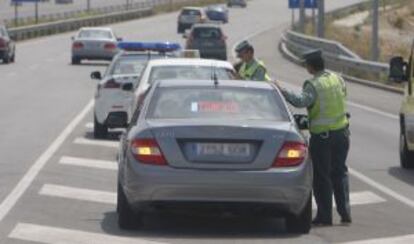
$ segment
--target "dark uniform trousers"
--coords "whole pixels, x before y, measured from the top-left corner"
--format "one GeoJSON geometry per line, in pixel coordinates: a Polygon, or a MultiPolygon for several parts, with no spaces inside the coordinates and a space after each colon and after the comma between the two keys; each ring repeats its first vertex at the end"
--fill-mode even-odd
{"type": "Polygon", "coordinates": [[[332,222],[332,194],[334,194],[337,210],[342,219],[350,219],[351,217],[349,195],[349,190],[348,169],[346,165],[346,160],[349,149],[350,141],[350,135],[348,127],[343,129],[319,134],[311,134],[310,143],[310,151],[313,164],[314,172],[313,190],[317,206],[317,213],[316,218],[321,221],[326,222],[332,222]]]}

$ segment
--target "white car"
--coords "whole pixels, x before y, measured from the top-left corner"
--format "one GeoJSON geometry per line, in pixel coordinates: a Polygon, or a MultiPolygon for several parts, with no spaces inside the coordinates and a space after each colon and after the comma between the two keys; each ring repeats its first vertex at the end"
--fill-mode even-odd
{"type": "Polygon", "coordinates": [[[140,79],[138,88],[135,91],[135,97],[134,106],[140,106],[148,89],[155,81],[160,80],[176,79],[185,80],[206,80],[216,78],[219,80],[231,80],[235,79],[235,72],[232,64],[226,61],[222,61],[209,59],[174,58],[173,58],[171,59],[158,59],[149,61],[142,74],[140,79]]]}
{"type": "Polygon", "coordinates": [[[132,51],[122,51],[112,60],[103,77],[99,71],[92,72],[91,78],[99,80],[95,95],[94,118],[94,138],[106,138],[109,128],[121,128],[126,127],[131,117],[131,114],[134,109],[134,90],[137,88],[140,75],[149,60],[169,57],[175,55],[175,51],[181,48],[178,44],[174,43],[142,42],[122,42],[117,46],[124,50],[134,50],[132,51]]]}

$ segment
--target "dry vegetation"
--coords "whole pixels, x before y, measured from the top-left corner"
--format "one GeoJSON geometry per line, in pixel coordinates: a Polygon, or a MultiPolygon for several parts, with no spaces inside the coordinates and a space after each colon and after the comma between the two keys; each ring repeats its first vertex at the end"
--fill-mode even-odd
{"type": "MultiPolygon", "coordinates": [[[[406,0],[394,1],[386,0],[387,4],[393,4],[386,10],[382,9],[380,13],[380,48],[381,50],[380,61],[384,62],[388,62],[390,57],[399,55],[407,57],[409,54],[410,47],[414,36],[414,0],[406,0]]],[[[326,35],[328,39],[336,40],[342,43],[347,47],[352,50],[363,58],[368,59],[370,58],[371,38],[371,20],[369,17],[363,24],[352,27],[337,26],[332,24],[333,21],[327,21],[329,24],[326,30],[326,35]]],[[[312,33],[312,27],[308,25],[308,32],[312,33]]]]}

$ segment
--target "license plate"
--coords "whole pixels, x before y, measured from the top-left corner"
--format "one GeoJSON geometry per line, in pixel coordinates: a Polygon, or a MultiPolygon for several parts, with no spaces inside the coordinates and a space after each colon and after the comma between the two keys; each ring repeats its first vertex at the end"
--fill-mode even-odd
{"type": "Polygon", "coordinates": [[[100,44],[98,43],[89,43],[85,46],[90,49],[95,49],[100,48],[100,44]]]}
{"type": "Polygon", "coordinates": [[[196,152],[197,156],[218,156],[241,157],[246,157],[250,156],[250,148],[249,144],[245,143],[196,143],[196,152]]]}

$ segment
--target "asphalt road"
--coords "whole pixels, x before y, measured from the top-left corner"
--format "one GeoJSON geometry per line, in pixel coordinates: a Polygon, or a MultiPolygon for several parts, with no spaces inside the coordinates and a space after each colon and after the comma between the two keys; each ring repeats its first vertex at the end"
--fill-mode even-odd
{"type": "MultiPolygon", "coordinates": [[[[327,228],[313,228],[309,235],[286,235],[282,220],[273,219],[180,215],[172,215],[157,213],[147,216],[145,229],[133,231],[119,231],[116,222],[115,202],[116,196],[116,172],[117,132],[111,133],[112,140],[99,141],[91,139],[92,106],[91,101],[96,83],[89,78],[89,73],[94,70],[105,70],[105,63],[89,63],[78,66],[70,65],[70,37],[74,33],[69,33],[18,43],[17,63],[10,65],[0,65],[0,115],[0,164],[1,168],[0,187],[0,243],[11,244],[43,243],[257,243],[338,243],[367,240],[371,243],[378,242],[379,237],[387,243],[394,243],[402,238],[408,243],[414,243],[414,187],[413,172],[400,170],[398,160],[398,110],[402,96],[349,83],[349,110],[352,114],[352,143],[348,162],[351,169],[351,199],[354,223],[350,226],[340,226],[335,215],[335,226],[327,228]]],[[[303,69],[283,59],[276,48],[281,33],[290,22],[290,14],[284,1],[255,0],[245,9],[234,8],[230,10],[230,23],[224,26],[230,48],[238,41],[248,38],[254,43],[258,57],[264,60],[273,76],[283,81],[284,85],[296,90],[309,76],[303,69]]],[[[182,41],[182,37],[175,33],[177,12],[118,24],[112,26],[118,35],[130,40],[159,40],[182,41]]],[[[327,7],[331,8],[357,1],[341,1],[327,0],[327,7]]]]}

